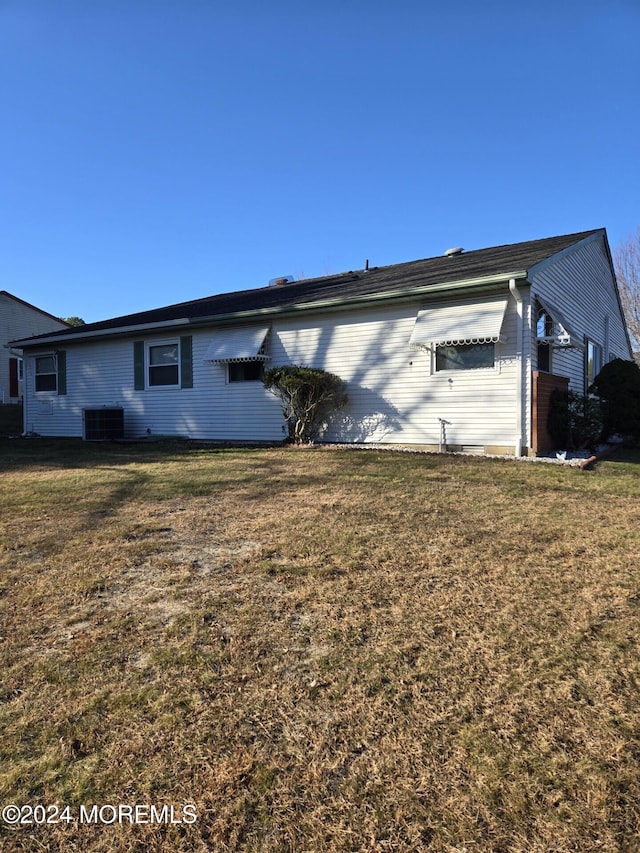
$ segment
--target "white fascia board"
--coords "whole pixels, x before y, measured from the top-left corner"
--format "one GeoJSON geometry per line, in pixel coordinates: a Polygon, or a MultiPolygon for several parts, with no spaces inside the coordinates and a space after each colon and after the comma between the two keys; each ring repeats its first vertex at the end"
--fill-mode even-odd
{"type": "Polygon", "coordinates": [[[386,301],[407,301],[422,297],[504,284],[506,286],[510,279],[526,279],[528,275],[527,269],[490,276],[464,280],[459,280],[415,287],[408,290],[392,290],[346,298],[341,297],[310,302],[294,303],[290,305],[217,314],[194,318],[183,318],[153,323],[123,326],[84,332],[80,331],[60,336],[53,335],[40,338],[27,338],[9,342],[14,346],[33,348],[42,345],[66,342],[81,342],[86,340],[135,334],[178,326],[199,327],[249,321],[255,319],[276,316],[289,316],[308,311],[344,310],[365,304],[375,304],[386,301]]]}
{"type": "Polygon", "coordinates": [[[188,318],[178,319],[160,322],[125,326],[107,329],[79,332],[63,335],[54,335],[18,340],[10,342],[10,346],[35,348],[43,345],[58,344],[62,345],[68,341],[82,341],[94,338],[143,333],[149,331],[162,330],[169,327],[190,325],[188,318]]]}
{"type": "Polygon", "coordinates": [[[553,264],[576,251],[577,249],[595,241],[601,240],[606,233],[604,229],[600,229],[577,242],[557,252],[545,259],[532,266],[529,270],[529,276],[534,276],[553,264]]]}

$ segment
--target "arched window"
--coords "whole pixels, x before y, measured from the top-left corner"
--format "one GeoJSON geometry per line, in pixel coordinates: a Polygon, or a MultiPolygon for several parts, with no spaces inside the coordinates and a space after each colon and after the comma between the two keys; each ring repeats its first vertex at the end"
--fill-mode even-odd
{"type": "Polygon", "coordinates": [[[537,314],[537,321],[536,328],[538,340],[553,338],[554,334],[554,322],[552,317],[543,307],[539,306],[537,314]]]}
{"type": "Polygon", "coordinates": [[[551,355],[552,353],[551,342],[554,336],[554,321],[552,317],[544,307],[537,303],[536,333],[537,343],[537,370],[545,372],[551,372],[551,355]]]}

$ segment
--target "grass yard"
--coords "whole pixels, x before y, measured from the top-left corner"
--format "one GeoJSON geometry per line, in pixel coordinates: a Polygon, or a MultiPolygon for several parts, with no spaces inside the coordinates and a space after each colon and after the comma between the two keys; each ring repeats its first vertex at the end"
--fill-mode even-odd
{"type": "Polygon", "coordinates": [[[2,641],[0,804],[47,805],[49,824],[39,824],[43,812],[20,810],[24,825],[0,824],[1,850],[103,853],[178,851],[433,851],[437,853],[608,853],[640,850],[640,455],[601,463],[593,473],[559,466],[477,458],[329,449],[232,450],[184,445],[97,445],[39,440],[0,442],[0,631],[2,641]],[[91,821],[90,806],[124,806],[117,817],[108,807],[91,821]]]}

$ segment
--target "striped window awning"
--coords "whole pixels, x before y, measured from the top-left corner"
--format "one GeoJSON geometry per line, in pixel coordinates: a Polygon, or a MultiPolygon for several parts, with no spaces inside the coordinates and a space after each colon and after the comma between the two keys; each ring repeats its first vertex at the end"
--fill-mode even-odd
{"type": "Polygon", "coordinates": [[[411,346],[432,348],[441,345],[456,345],[499,342],[505,340],[502,329],[507,302],[507,296],[493,299],[471,302],[434,305],[419,312],[409,342],[411,346]]]}
{"type": "Polygon", "coordinates": [[[265,361],[270,358],[265,349],[270,329],[269,325],[261,327],[249,327],[221,329],[215,332],[213,339],[206,353],[204,361],[210,363],[218,363],[241,362],[261,360],[265,361]]]}

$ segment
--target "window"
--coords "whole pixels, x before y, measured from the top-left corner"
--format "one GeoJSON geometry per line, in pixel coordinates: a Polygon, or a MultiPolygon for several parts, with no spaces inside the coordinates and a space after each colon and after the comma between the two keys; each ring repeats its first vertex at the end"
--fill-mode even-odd
{"type": "Polygon", "coordinates": [[[587,390],[602,368],[602,347],[598,344],[588,338],[586,341],[586,351],[585,380],[587,390]]]}
{"type": "Polygon", "coordinates": [[[35,358],[35,392],[57,392],[57,368],[55,355],[47,355],[45,356],[39,356],[35,358]]]}
{"type": "Polygon", "coordinates": [[[537,370],[545,372],[551,372],[551,341],[554,337],[554,321],[552,317],[545,308],[540,306],[537,313],[536,335],[537,341],[537,370]]]}
{"type": "Polygon", "coordinates": [[[551,348],[548,342],[544,341],[538,341],[537,348],[537,370],[544,372],[551,373],[551,348]]]}
{"type": "Polygon", "coordinates": [[[133,342],[133,383],[135,391],[142,391],[155,388],[193,388],[193,349],[192,336],[188,335],[172,340],[146,342],[141,340],[133,342]]]}
{"type": "Polygon", "coordinates": [[[465,370],[494,367],[495,355],[495,344],[491,342],[486,343],[442,345],[436,346],[435,361],[436,371],[455,370],[465,370]]]}
{"type": "Polygon", "coordinates": [[[261,380],[264,372],[264,363],[261,359],[241,362],[232,362],[228,363],[228,379],[229,383],[236,382],[240,382],[257,381],[261,380]]]}
{"type": "Polygon", "coordinates": [[[179,343],[175,342],[157,344],[148,346],[148,387],[156,387],[179,386],[179,343]]]}
{"type": "Polygon", "coordinates": [[[537,369],[546,372],[552,372],[553,368],[554,353],[559,349],[582,349],[582,345],[577,336],[558,309],[546,301],[537,296],[535,300],[535,313],[534,317],[536,338],[537,369]]]}
{"type": "Polygon", "coordinates": [[[540,309],[538,313],[537,325],[536,330],[538,339],[551,338],[554,336],[554,322],[551,316],[544,309],[540,309]]]}

